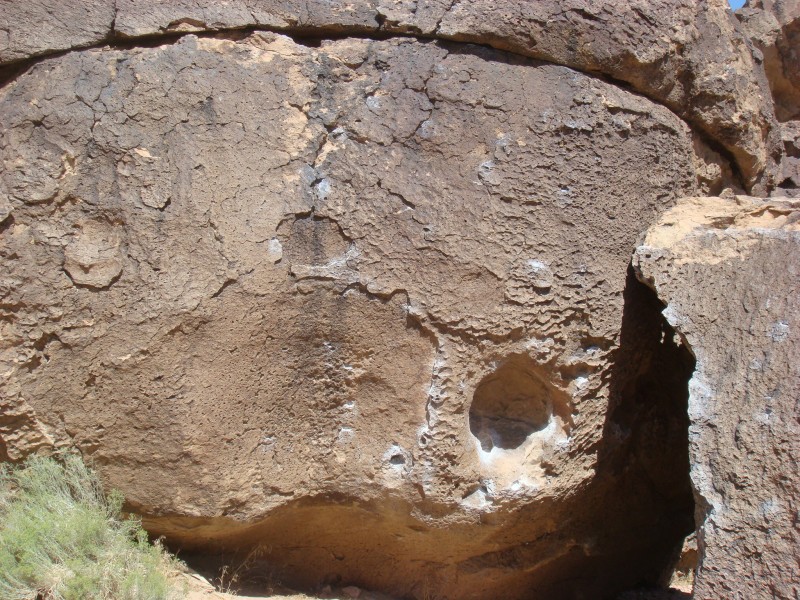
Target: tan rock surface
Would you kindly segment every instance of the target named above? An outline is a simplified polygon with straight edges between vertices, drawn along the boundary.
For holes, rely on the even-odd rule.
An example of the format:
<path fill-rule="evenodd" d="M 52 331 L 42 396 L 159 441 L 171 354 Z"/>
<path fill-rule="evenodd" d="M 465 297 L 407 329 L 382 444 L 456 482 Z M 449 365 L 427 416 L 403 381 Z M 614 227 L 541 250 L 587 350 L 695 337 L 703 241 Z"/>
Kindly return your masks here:
<path fill-rule="evenodd" d="M 528 57 L 601 74 L 631 87 L 680 115 L 734 160 L 745 186 L 755 193 L 766 194 L 777 184 L 775 180 L 780 144 L 763 67 L 753 59 L 748 41 L 741 33 L 726 0 L 616 0 L 600 3 L 584 0 L 550 0 L 545 2 L 521 0 L 473 0 L 465 3 L 448 0 L 357 0 L 353 2 L 280 0 L 117 0 L 110 19 L 108 1 L 68 2 L 49 9 L 46 0 L 22 3 L 7 0 L 0 25 L 9 33 L 0 49 L 0 64 L 51 51 L 116 39 L 171 35 L 181 32 L 263 28 L 316 37 L 343 33 L 378 36 L 392 33 L 480 43 Z"/>
<path fill-rule="evenodd" d="M 765 68 L 775 101 L 776 116 L 782 121 L 800 119 L 800 0 L 748 0 L 746 6 L 736 13 L 743 26 L 744 32 L 752 39 L 763 55 Z"/>
<path fill-rule="evenodd" d="M 0 243 L 0 460 L 20 460 L 31 452 L 74 446 L 93 458 L 110 486 L 120 488 L 151 531 L 190 553 L 262 553 L 261 573 L 299 589 L 367 589 L 416 598 L 607 598 L 640 585 L 666 586 L 691 521 L 687 420 L 699 524 L 696 598 L 794 598 L 798 595 L 797 468 L 797 204 L 790 200 L 677 198 L 747 187 L 754 193 L 800 195 L 800 131 L 797 120 L 797 0 L 752 1 L 736 20 L 724 0 L 548 1 L 125 0 L 0 2 Z M 640 274 L 668 304 L 663 322 L 659 300 L 629 270 L 630 252 L 653 223 L 634 259 Z"/>
<path fill-rule="evenodd" d="M 673 110 L 727 150 L 735 160 L 748 183 L 766 191 L 771 184 L 758 178 L 764 169 L 770 169 L 777 142 L 764 72 L 754 61 L 744 37 L 738 31 L 726 0 L 617 0 L 599 3 L 586 0 L 572 0 L 560 2 L 521 2 L 517 0 L 503 0 L 499 2 L 455 3 L 443 18 L 438 29 L 439 35 L 455 39 L 484 42 L 490 39 L 495 46 L 583 70 L 602 73 L 626 84 Z"/>
<path fill-rule="evenodd" d="M 774 129 L 767 82 L 738 29 L 726 0 L 617 0 L 600 4 L 586 0 L 531 2 L 520 0 L 481 0 L 473 2 L 381 0 L 371 0 L 352 3 L 310 3 L 307 11 L 281 1 L 254 4 L 245 0 L 237 0 L 220 9 L 203 1 L 125 0 L 118 5 L 117 30 L 126 35 L 145 35 L 169 30 L 184 22 L 198 29 L 215 29 L 265 24 L 281 29 L 350 27 L 393 31 L 486 44 L 518 54 L 608 76 L 628 84 L 686 118 L 733 155 L 747 182 L 765 193 L 773 183 L 761 173 L 774 170 L 774 155 L 779 141 Z"/>
<path fill-rule="evenodd" d="M 777 172 L 777 188 L 770 195 L 777 197 L 787 196 L 800 197 L 800 0 L 750 0 L 745 7 L 736 13 L 742 24 L 742 28 L 762 53 L 764 64 L 774 99 L 776 116 L 782 121 L 780 127 L 783 146 L 783 154 Z"/>
<path fill-rule="evenodd" d="M 777 197 L 800 197 L 800 121 L 790 121 L 781 124 L 782 134 L 782 138 L 784 146 L 784 155 L 781 160 L 779 177 L 780 183 L 779 187 L 774 190 L 771 195 Z"/>
<path fill-rule="evenodd" d="M 27 59 L 33 56 L 99 43 L 111 35 L 115 13 L 114 0 L 59 0 L 55 2 L 51 0 L 1 0 L 0 5 L 0 65 Z"/>
<path fill-rule="evenodd" d="M 643 245 L 638 248 L 633 260 L 642 280 L 652 285 L 667 304 L 664 314 L 689 345 L 697 360 L 697 369 L 691 380 L 689 402 L 692 479 L 698 504 L 697 509 L 699 563 L 693 597 L 697 599 L 742 598 L 795 599 L 800 591 L 797 553 L 800 543 L 797 520 L 800 491 L 798 404 L 800 396 L 800 297 L 797 286 L 800 276 L 800 201 L 738 197 L 734 201 L 717 198 L 692 198 L 683 200 L 650 229 Z"/>
<path fill-rule="evenodd" d="M 257 33 L 222 39 L 189 35 L 155 47 L 86 50 L 42 61 L 0 91 L 2 191 L 14 211 L 2 224 L 2 453 L 15 461 L 36 448 L 74 445 L 93 457 L 110 485 L 121 489 L 153 531 L 195 549 L 269 546 L 272 569 L 289 584 L 310 588 L 327 581 L 402 594 L 446 593 L 452 598 L 574 597 L 588 589 L 612 593 L 643 581 L 657 582 L 686 531 L 685 426 L 680 400 L 690 366 L 663 335 L 654 302 L 644 298 L 648 327 L 626 341 L 623 294 L 637 296 L 625 274 L 639 232 L 698 184 L 691 132 L 670 110 L 595 77 L 480 47 L 420 41 L 342 39 L 311 48 L 278 35 Z"/>

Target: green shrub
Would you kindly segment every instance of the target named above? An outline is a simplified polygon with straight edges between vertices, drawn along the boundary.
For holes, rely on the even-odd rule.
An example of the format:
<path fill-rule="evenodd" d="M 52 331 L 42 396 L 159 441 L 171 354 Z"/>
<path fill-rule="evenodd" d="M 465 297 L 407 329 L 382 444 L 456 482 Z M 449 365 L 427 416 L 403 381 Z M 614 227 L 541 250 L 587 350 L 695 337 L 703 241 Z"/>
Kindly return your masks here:
<path fill-rule="evenodd" d="M 172 598 L 167 573 L 176 563 L 158 544 L 151 545 L 138 520 L 121 518 L 122 496 L 118 493 L 104 494 L 98 478 L 77 456 L 64 456 L 60 462 L 50 458 L 34 457 L 19 469 L 0 464 L 0 600 L 161 600 Z"/>

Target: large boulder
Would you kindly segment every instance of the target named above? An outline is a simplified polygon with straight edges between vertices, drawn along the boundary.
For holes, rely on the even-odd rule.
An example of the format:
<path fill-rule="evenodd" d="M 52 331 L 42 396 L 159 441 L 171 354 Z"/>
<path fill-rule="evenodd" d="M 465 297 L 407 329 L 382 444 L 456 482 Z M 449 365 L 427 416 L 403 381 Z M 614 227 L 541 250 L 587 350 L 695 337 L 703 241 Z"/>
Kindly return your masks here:
<path fill-rule="evenodd" d="M 780 151 L 780 136 L 775 126 L 768 85 L 762 65 L 754 59 L 749 40 L 741 33 L 726 0 L 617 0 L 599 3 L 587 0 L 550 0 L 542 3 L 525 0 L 474 0 L 466 3 L 447 0 L 309 0 L 227 0 L 223 2 L 204 0 L 130 0 L 52 3 L 38 0 L 8 3 L 0 29 L 9 32 L 0 42 L 0 64 L 46 53 L 113 39 L 123 41 L 196 32 L 267 29 L 313 38 L 348 34 L 381 37 L 396 35 L 468 41 L 601 75 L 630 87 L 675 112 L 691 124 L 697 133 L 732 157 L 741 184 L 755 193 L 766 194 L 776 185 L 776 164 Z"/>
<path fill-rule="evenodd" d="M 287 30 L 376 30 L 479 43 L 581 70 L 600 73 L 627 84 L 681 115 L 732 155 L 747 185 L 764 194 L 773 186 L 774 162 L 779 141 L 769 100 L 769 89 L 761 66 L 755 62 L 745 36 L 740 33 L 726 0 L 621 0 L 599 3 L 588 0 L 553 0 L 541 3 L 522 0 L 481 0 L 461 3 L 448 0 L 361 0 L 357 2 L 287 2 L 274 0 L 253 6 L 245 0 L 235 0 L 222 6 L 196 0 L 123 0 L 118 3 L 117 32 L 127 36 L 139 36 L 181 29 L 192 30 L 238 28 L 255 25 Z"/>
<path fill-rule="evenodd" d="M 764 66 L 773 95 L 776 115 L 779 120 L 782 134 L 783 152 L 777 171 L 776 187 L 770 195 L 800 197 L 800 0 L 750 0 L 736 15 L 742 23 L 742 28 L 762 54 Z"/>
<path fill-rule="evenodd" d="M 744 32 L 749 36 L 762 53 L 765 68 L 775 102 L 775 114 L 782 121 L 800 119 L 800 0 L 748 0 L 747 4 L 735 14 L 742 23 Z"/>
<path fill-rule="evenodd" d="M 800 120 L 786 122 L 781 124 L 784 153 L 780 164 L 779 185 L 771 194 L 777 197 L 800 197 Z"/>
<path fill-rule="evenodd" d="M 0 65 L 26 60 L 32 57 L 99 43 L 111 36 L 115 15 L 115 0 L 59 0 L 55 2 L 51 0 L 4 0 L 0 5 Z"/>
<path fill-rule="evenodd" d="M 484 43 L 488 40 L 495 46 L 587 71 L 598 72 L 624 83 L 670 108 L 730 153 L 748 185 L 764 192 L 771 188 L 778 140 L 769 99 L 769 89 L 761 67 L 754 59 L 745 37 L 740 33 L 726 0 L 617 0 L 599 3 L 588 0 L 567 0 L 559 2 L 525 2 L 517 0 L 472 3 L 455 2 L 438 25 L 438 36 Z"/>
<path fill-rule="evenodd" d="M 800 591 L 800 567 L 796 558 L 800 540 L 797 519 L 800 491 L 798 399 L 800 395 L 800 303 L 797 284 L 800 279 L 800 201 L 738 197 L 734 200 L 717 198 L 690 198 L 682 201 L 651 228 L 633 259 L 641 280 L 653 286 L 667 306 L 663 313 L 696 356 L 696 371 L 691 380 L 689 401 L 691 474 L 697 501 L 699 563 L 693 597 L 699 600 L 726 598 L 756 598 L 795 599 Z"/>
<path fill-rule="evenodd" d="M 8 209 L 0 230 L 3 388 L 0 436 L 2 453 L 12 461 L 40 448 L 78 447 L 152 528 L 183 547 L 229 549 L 265 545 L 274 571 L 307 588 L 337 578 L 403 595 L 447 592 L 450 598 L 517 597 L 568 598 L 658 579 L 687 530 L 682 400 L 690 365 L 659 324 L 657 304 L 645 298 L 648 328 L 621 345 L 624 302 L 637 294 L 626 272 L 637 236 L 679 197 L 696 193 L 692 132 L 672 111 L 598 77 L 476 46 L 409 39 L 325 41 L 315 48 L 275 34 L 256 33 L 225 39 L 187 35 L 161 46 L 88 50 L 41 61 L 0 91 L 0 184 Z M 643 413 L 654 416 L 645 434 L 637 427 Z"/>

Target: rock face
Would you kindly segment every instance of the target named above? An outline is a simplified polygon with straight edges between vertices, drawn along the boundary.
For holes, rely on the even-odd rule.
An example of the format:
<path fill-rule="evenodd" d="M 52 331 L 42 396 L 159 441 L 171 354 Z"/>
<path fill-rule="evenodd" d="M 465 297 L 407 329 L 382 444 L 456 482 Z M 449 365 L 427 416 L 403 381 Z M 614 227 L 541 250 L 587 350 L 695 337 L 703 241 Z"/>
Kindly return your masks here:
<path fill-rule="evenodd" d="M 775 101 L 775 113 L 779 120 L 784 121 L 800 119 L 800 0 L 748 0 L 746 6 L 736 13 L 745 31 L 763 54 L 765 67 Z"/>
<path fill-rule="evenodd" d="M 800 590 L 800 572 L 796 557 L 800 541 L 796 518 L 800 493 L 798 402 L 800 395 L 800 322 L 800 296 L 796 290 L 800 274 L 800 202 L 739 197 L 734 201 L 715 198 L 685 199 L 659 220 L 633 258 L 639 274 L 668 304 L 663 314 L 690 346 L 697 360 L 697 369 L 691 380 L 689 402 L 692 479 L 696 494 L 700 558 L 693 595 L 699 599 L 736 598 L 796 598 Z"/>
<path fill-rule="evenodd" d="M 767 84 L 754 62 L 744 37 L 737 30 L 726 1 L 624 0 L 600 3 L 582 0 L 563 2 L 520 2 L 516 0 L 504 0 L 500 2 L 456 3 L 442 21 L 439 30 L 445 36 L 471 41 L 494 40 L 498 46 L 587 71 L 595 71 L 627 84 L 675 111 L 724 148 L 733 156 L 747 184 L 766 190 L 772 185 L 763 172 L 771 169 L 777 140 L 768 99 Z"/>
<path fill-rule="evenodd" d="M 0 460 L 75 447 L 89 457 L 155 534 L 193 552 L 260 550 L 265 571 L 286 585 L 353 585 L 411 598 L 609 598 L 636 585 L 665 585 L 695 513 L 689 471 L 687 395 L 695 357 L 693 471 L 703 525 L 698 597 L 725 597 L 720 587 L 734 571 L 719 557 L 731 535 L 744 530 L 741 552 L 797 542 L 780 522 L 793 508 L 776 492 L 748 508 L 732 462 L 745 452 L 751 478 L 792 470 L 789 464 L 758 461 L 757 443 L 790 443 L 788 417 L 727 438 L 714 437 L 755 400 L 736 396 L 731 340 L 749 352 L 786 341 L 725 337 L 738 308 L 707 322 L 703 283 L 682 287 L 705 268 L 730 269 L 742 254 L 767 276 L 778 277 L 764 254 L 795 243 L 785 202 L 746 217 L 765 231 L 734 226 L 746 201 L 708 201 L 724 218 L 695 257 L 683 246 L 700 242 L 651 234 L 637 265 L 669 303 L 682 339 L 660 315 L 664 305 L 636 278 L 629 260 L 646 229 L 670 212 L 680 197 L 727 193 L 794 193 L 799 145 L 793 120 L 777 124 L 766 76 L 755 50 L 724 1 L 545 2 L 117 0 L 116 2 L 0 4 Z M 698 413 L 698 389 L 732 394 L 718 432 Z M 749 532 L 747 514 L 777 515 L 783 540 Z M 787 340 L 773 363 L 790 374 L 795 327 L 775 312 Z M 766 359 L 745 373 L 767 388 L 773 380 Z M 769 310 L 791 311 L 790 278 Z M 737 271 L 730 286 L 742 298 L 751 298 Z M 707 272 L 715 282 L 727 281 L 728 271 Z"/>
<path fill-rule="evenodd" d="M 746 37 L 741 34 L 726 0 L 617 0 L 601 3 L 584 0 L 533 2 L 525 0 L 474 0 L 466 3 L 447 0 L 360 0 L 348 2 L 280 0 L 211 2 L 206 0 L 131 0 L 75 2 L 58 3 L 58 10 L 45 0 L 10 4 L 2 29 L 15 33 L 0 39 L 0 64 L 88 43 L 197 31 L 255 28 L 317 36 L 352 34 L 400 34 L 473 42 L 612 78 L 663 104 L 695 126 L 698 133 L 731 155 L 744 185 L 755 193 L 768 193 L 775 184 L 776 160 L 780 152 L 780 134 L 776 129 L 764 70 L 753 59 Z"/>
<path fill-rule="evenodd" d="M 98 43 L 108 37 L 112 29 L 115 15 L 114 0 L 61 0 L 54 2 L 47 0 L 33 0 L 22 2 L 14 0 L 4 0 L 0 6 L 0 65 L 26 59 L 35 56 Z"/>
<path fill-rule="evenodd" d="M 490 588 L 517 597 L 532 589 L 566 597 L 581 585 L 606 586 L 600 567 L 629 524 L 626 516 L 607 527 L 607 539 L 591 539 L 578 522 L 602 518 L 602 499 L 615 478 L 596 479 L 599 450 L 613 451 L 603 435 L 622 313 L 629 252 L 641 230 L 696 185 L 692 141 L 687 125 L 666 109 L 591 76 L 477 47 L 408 40 L 341 40 L 312 49 L 271 33 L 229 39 L 189 37 L 155 48 L 86 51 L 44 61 L 1 91 L 3 184 L 14 211 L 3 230 L 5 403 L 14 409 L 2 423 L 6 454 L 16 459 L 42 445 L 76 446 L 91 454 L 109 480 L 171 540 L 194 546 L 270 543 L 287 566 L 300 558 L 290 547 L 314 545 L 291 576 L 309 586 L 332 574 L 403 595 L 420 582 L 456 597 L 484 597 Z M 664 515 L 652 545 L 678 543 L 684 532 Z M 568 564 L 586 565 L 587 583 L 562 582 Z M 628 580 L 655 576 L 653 563 L 632 569 Z M 657 514 L 662 499 L 645 500 Z M 515 526 L 522 510 L 531 522 Z M 575 509 L 592 498 L 597 507 Z"/>
<path fill-rule="evenodd" d="M 762 53 L 765 68 L 773 95 L 776 115 L 781 122 L 782 156 L 777 171 L 777 187 L 771 195 L 777 197 L 800 197 L 800 0 L 752 0 L 741 10 L 736 13 L 746 33 Z"/>
<path fill-rule="evenodd" d="M 785 151 L 781 164 L 780 179 L 780 184 L 778 188 L 773 191 L 773 195 L 780 197 L 800 197 L 800 121 L 792 121 L 782 124 L 782 135 Z"/>

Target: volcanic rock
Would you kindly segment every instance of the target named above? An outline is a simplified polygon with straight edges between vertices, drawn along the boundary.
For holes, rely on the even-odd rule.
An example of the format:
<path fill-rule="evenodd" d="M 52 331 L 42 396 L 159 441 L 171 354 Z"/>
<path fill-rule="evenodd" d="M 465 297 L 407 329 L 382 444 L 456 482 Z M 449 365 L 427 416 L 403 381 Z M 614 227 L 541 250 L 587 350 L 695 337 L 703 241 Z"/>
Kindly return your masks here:
<path fill-rule="evenodd" d="M 35 56 L 99 43 L 111 34 L 115 13 L 114 0 L 59 0 L 55 2 L 48 0 L 4 0 L 0 6 L 0 65 L 26 59 Z"/>
<path fill-rule="evenodd" d="M 766 0 L 734 15 L 725 0 L 548 1 L 339 0 L 127 0 L 59 3 L 36 1 L 0 3 L 0 454 L 2 461 L 20 461 L 32 453 L 66 449 L 86 455 L 151 531 L 202 564 L 224 555 L 256 556 L 259 573 L 301 590 L 343 589 L 418 598 L 602 598 L 667 586 L 675 567 L 690 582 L 691 556 L 699 556 L 696 598 L 796 596 L 797 424 L 797 204 L 789 198 L 762 200 L 735 194 L 797 196 L 800 184 L 794 3 Z"/>
<path fill-rule="evenodd" d="M 50 9 L 44 0 L 22 3 L 10 2 L 4 12 L 7 40 L 0 39 L 0 64 L 39 54 L 113 40 L 172 36 L 186 32 L 265 29 L 319 37 L 344 34 L 381 36 L 397 34 L 472 42 L 605 76 L 643 94 L 674 111 L 732 158 L 744 185 L 754 193 L 766 194 L 774 187 L 780 143 L 763 66 L 754 59 L 748 38 L 742 34 L 726 0 L 617 0 L 600 4 L 584 0 L 533 2 L 525 0 L 475 0 L 467 3 L 444 0 L 361 0 L 347 2 L 280 0 L 211 2 L 207 0 L 117 0 L 112 8 L 107 0 L 86 3 L 66 2 Z"/>
<path fill-rule="evenodd" d="M 140 514 L 152 532 L 186 548 L 227 550 L 268 545 L 274 570 L 308 589 L 332 579 L 399 595 L 446 590 L 450 597 L 572 597 L 589 588 L 616 592 L 641 580 L 656 581 L 690 528 L 691 499 L 680 483 L 686 472 L 681 401 L 691 365 L 681 358 L 669 384 L 652 375 L 668 406 L 658 432 L 636 434 L 639 412 L 658 413 L 660 404 L 629 409 L 625 390 L 650 371 L 643 366 L 624 376 L 617 358 L 630 253 L 640 233 L 679 198 L 697 190 L 693 138 L 686 124 L 666 108 L 591 75 L 481 47 L 432 41 L 342 39 L 310 47 L 271 32 L 225 38 L 186 35 L 162 46 L 88 50 L 41 61 L 0 91 L 2 184 L 14 212 L 2 230 L 4 407 L 0 429 L 7 457 L 16 460 L 44 445 L 80 448 Z M 661 471 L 656 485 L 633 476 L 641 470 Z M 656 310 L 651 344 L 662 344 Z M 627 424 L 616 430 L 609 416 L 614 410 Z M 658 452 L 627 455 L 651 443 Z M 591 524 L 604 522 L 599 538 Z"/>
<path fill-rule="evenodd" d="M 796 558 L 800 537 L 797 527 L 797 499 L 800 495 L 800 472 L 796 459 L 800 450 L 797 400 L 800 396 L 800 296 L 796 290 L 800 274 L 800 201 L 738 197 L 734 200 L 717 198 L 687 198 L 662 216 L 635 253 L 634 262 L 641 280 L 653 286 L 667 305 L 663 313 L 692 351 L 698 363 L 689 385 L 690 446 L 691 472 L 697 503 L 699 565 L 696 574 L 693 598 L 707 600 L 722 598 L 796 598 L 800 587 L 800 570 Z"/>
<path fill-rule="evenodd" d="M 750 37 L 762 53 L 765 68 L 775 102 L 775 113 L 781 121 L 800 119 L 800 0 L 748 0 L 747 4 L 735 14 L 742 23 L 744 32 Z"/>

